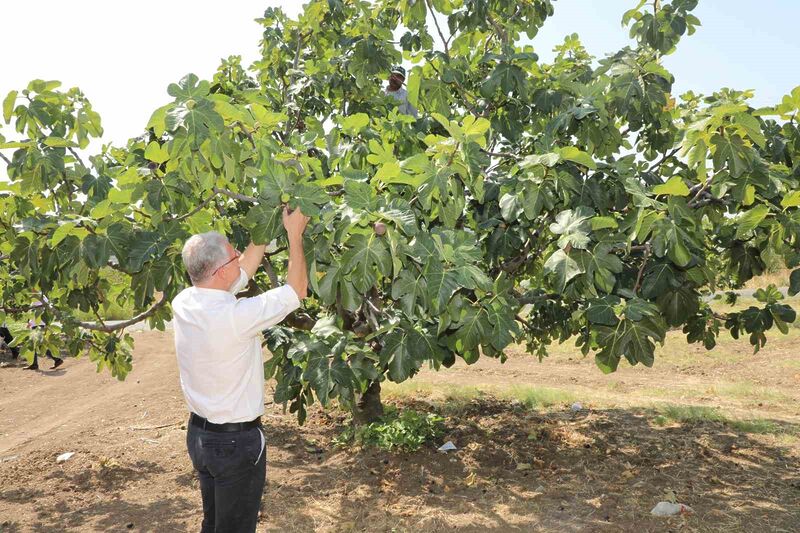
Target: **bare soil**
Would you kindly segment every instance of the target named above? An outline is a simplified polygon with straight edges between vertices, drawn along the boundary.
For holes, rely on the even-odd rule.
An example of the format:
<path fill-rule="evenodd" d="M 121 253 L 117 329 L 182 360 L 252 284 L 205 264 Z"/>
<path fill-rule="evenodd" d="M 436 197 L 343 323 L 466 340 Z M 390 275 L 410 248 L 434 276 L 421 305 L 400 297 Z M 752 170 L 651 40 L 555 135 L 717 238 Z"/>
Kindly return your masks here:
<path fill-rule="evenodd" d="M 725 345 L 711 355 L 676 341 L 660 351 L 655 369 L 623 368 L 615 375 L 603 376 L 592 363 L 564 346 L 542 363 L 516 350 L 505 365 L 486 359 L 439 373 L 425 370 L 408 386 L 388 390 L 391 403 L 420 410 L 447 409 L 447 434 L 438 442 L 412 454 L 336 448 L 330 443 L 346 423 L 342 411 L 313 409 L 303 428 L 279 406 L 267 404 L 268 476 L 258 531 L 631 531 L 800 531 L 800 368 L 797 331 L 772 342 L 755 357 L 744 343 Z M 27 371 L 5 357 L 0 372 L 0 532 L 107 531 L 198 531 L 201 516 L 200 495 L 185 448 L 185 406 L 180 392 L 171 333 L 141 332 L 136 334 L 134 371 L 121 383 L 86 359 L 68 359 L 59 370 Z M 649 406 L 662 402 L 720 407 L 732 416 L 765 419 L 781 430 L 767 434 L 744 433 L 723 422 L 708 420 L 657 425 Z M 502 394 L 511 385 L 559 389 L 582 401 L 582 409 L 574 413 L 567 404 L 532 410 Z M 650 509 L 670 491 L 696 511 L 693 515 L 664 518 L 650 516 Z M 489 393 L 450 401 L 436 391 L 463 390 L 466 386 Z M 435 446 L 451 439 L 460 450 L 446 454 L 436 452 Z M 76 452 L 70 460 L 57 465 L 56 457 L 63 452 Z"/>

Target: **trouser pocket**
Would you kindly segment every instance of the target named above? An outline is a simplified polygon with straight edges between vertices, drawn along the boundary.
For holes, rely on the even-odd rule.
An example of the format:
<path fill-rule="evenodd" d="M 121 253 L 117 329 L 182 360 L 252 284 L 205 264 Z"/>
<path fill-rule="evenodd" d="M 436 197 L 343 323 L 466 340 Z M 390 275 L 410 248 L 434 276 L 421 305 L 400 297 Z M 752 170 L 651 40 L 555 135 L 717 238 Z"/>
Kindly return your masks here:
<path fill-rule="evenodd" d="M 262 427 L 257 427 L 258 434 L 260 441 L 260 446 L 258 455 L 256 459 L 253 464 L 256 465 L 261 460 L 261 456 L 265 454 L 265 436 Z"/>

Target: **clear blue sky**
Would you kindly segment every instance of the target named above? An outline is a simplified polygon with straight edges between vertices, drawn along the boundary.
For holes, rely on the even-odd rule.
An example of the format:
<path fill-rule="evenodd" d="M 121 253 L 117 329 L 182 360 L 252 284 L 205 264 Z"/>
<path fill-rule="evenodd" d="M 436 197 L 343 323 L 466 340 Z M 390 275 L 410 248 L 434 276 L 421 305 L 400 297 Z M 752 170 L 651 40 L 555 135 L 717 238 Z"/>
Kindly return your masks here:
<path fill-rule="evenodd" d="M 693 13 L 702 21 L 693 37 L 684 37 L 675 53 L 665 59 L 665 65 L 676 77 L 674 93 L 679 95 L 690 89 L 700 93 L 709 94 L 722 87 L 756 90 L 753 106 L 758 107 L 778 103 L 782 97 L 800 84 L 800 0 L 701 0 Z M 553 46 L 561 42 L 566 34 L 578 33 L 589 52 L 599 59 L 632 42 L 628 37 L 628 30 L 620 25 L 623 12 L 636 6 L 636 0 L 554 0 L 555 14 L 532 42 L 541 58 L 550 60 Z"/>

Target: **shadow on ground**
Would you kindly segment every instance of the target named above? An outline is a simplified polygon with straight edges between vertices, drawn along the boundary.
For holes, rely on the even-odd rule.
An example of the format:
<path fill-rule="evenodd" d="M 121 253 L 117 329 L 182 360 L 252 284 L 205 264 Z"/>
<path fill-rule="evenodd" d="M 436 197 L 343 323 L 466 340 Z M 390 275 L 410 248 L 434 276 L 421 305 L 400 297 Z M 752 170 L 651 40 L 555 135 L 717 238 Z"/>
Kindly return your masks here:
<path fill-rule="evenodd" d="M 317 414 L 307 425 L 330 428 L 315 436 L 324 453 L 310 453 L 308 436 L 288 424 L 275 431 L 272 446 L 286 452 L 270 462 L 271 468 L 290 471 L 289 482 L 268 486 L 266 510 L 270 531 L 307 531 L 326 527 L 360 531 L 418 530 L 509 531 L 660 531 L 683 524 L 699 531 L 791 531 L 800 519 L 800 479 L 795 448 L 780 443 L 780 438 L 738 432 L 722 422 L 702 421 L 656 427 L 651 413 L 622 409 L 610 409 L 538 413 L 488 398 L 471 402 L 448 420 L 447 440 L 453 440 L 460 450 L 446 456 L 430 447 L 413 454 L 399 455 L 367 450 L 334 451 L 328 446 L 338 430 L 326 414 Z M 692 506 L 697 513 L 689 517 L 659 518 L 649 515 L 653 506 L 669 491 L 674 491 L 679 501 Z M 799 427 L 774 420 L 774 426 L 789 434 L 800 435 Z M 405 402 L 404 407 L 431 409 L 425 402 Z"/>

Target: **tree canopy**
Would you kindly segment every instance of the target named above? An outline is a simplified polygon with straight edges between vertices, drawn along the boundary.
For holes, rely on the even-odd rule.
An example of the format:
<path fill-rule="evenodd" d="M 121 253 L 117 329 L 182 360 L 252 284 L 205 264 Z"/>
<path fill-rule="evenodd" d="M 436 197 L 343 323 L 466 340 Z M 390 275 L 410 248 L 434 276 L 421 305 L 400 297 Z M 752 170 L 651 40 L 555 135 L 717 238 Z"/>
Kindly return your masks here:
<path fill-rule="evenodd" d="M 251 294 L 277 285 L 286 258 L 280 211 L 285 202 L 313 217 L 305 238 L 312 296 L 284 325 L 265 333 L 271 355 L 264 372 L 277 380 L 275 402 L 290 402 L 302 423 L 307 405 L 337 398 L 348 406 L 374 382 L 407 380 L 425 364 L 437 368 L 484 357 L 502 358 L 509 343 L 523 343 L 542 358 L 551 343 L 572 340 L 606 372 L 614 372 L 622 359 L 649 367 L 669 328 L 681 328 L 687 339 L 713 349 L 718 335 L 746 336 L 757 351 L 773 326 L 785 333 L 796 314 L 774 287 L 756 293 L 760 306 L 722 315 L 713 311 L 703 295 L 740 287 L 773 263 L 792 267 L 790 293 L 800 292 L 800 86 L 773 108 L 753 109 L 750 92 L 723 89 L 711 95 L 672 95 L 673 78 L 661 60 L 701 24 L 692 13 L 698 0 L 642 1 L 622 17 L 633 44 L 605 58 L 593 58 L 575 35 L 568 36 L 549 63 L 540 60 L 531 41 L 555 9 L 552 0 L 312 0 L 296 20 L 271 7 L 256 21 L 264 27 L 260 59 L 245 69 L 237 56 L 224 60 L 211 80 L 189 74 L 167 88 L 171 101 L 153 112 L 143 133 L 122 147 L 108 146 L 88 158 L 80 152 L 102 134 L 101 119 L 80 89 L 61 90 L 59 82 L 38 80 L 4 98 L 3 119 L 17 134 L 0 142 L 10 182 L 0 184 L 2 315 L 9 319 L 42 318 L 51 325 L 43 332 L 20 332 L 26 351 L 42 345 L 84 354 L 122 380 L 131 369 L 132 340 L 124 328 L 141 319 L 160 329 L 170 317 L 169 301 L 189 283 L 179 253 L 189 234 L 215 229 L 229 235 L 234 244 L 271 243 L 263 272 L 251 282 Z M 403 115 L 382 87 L 393 63 L 408 65 L 407 96 L 422 118 Z M 123 324 L 107 325 L 102 316 L 110 302 L 130 304 L 137 315 Z M 110 282 L 106 268 L 120 272 L 125 282 Z M 81 321 L 78 310 L 97 318 Z"/>

